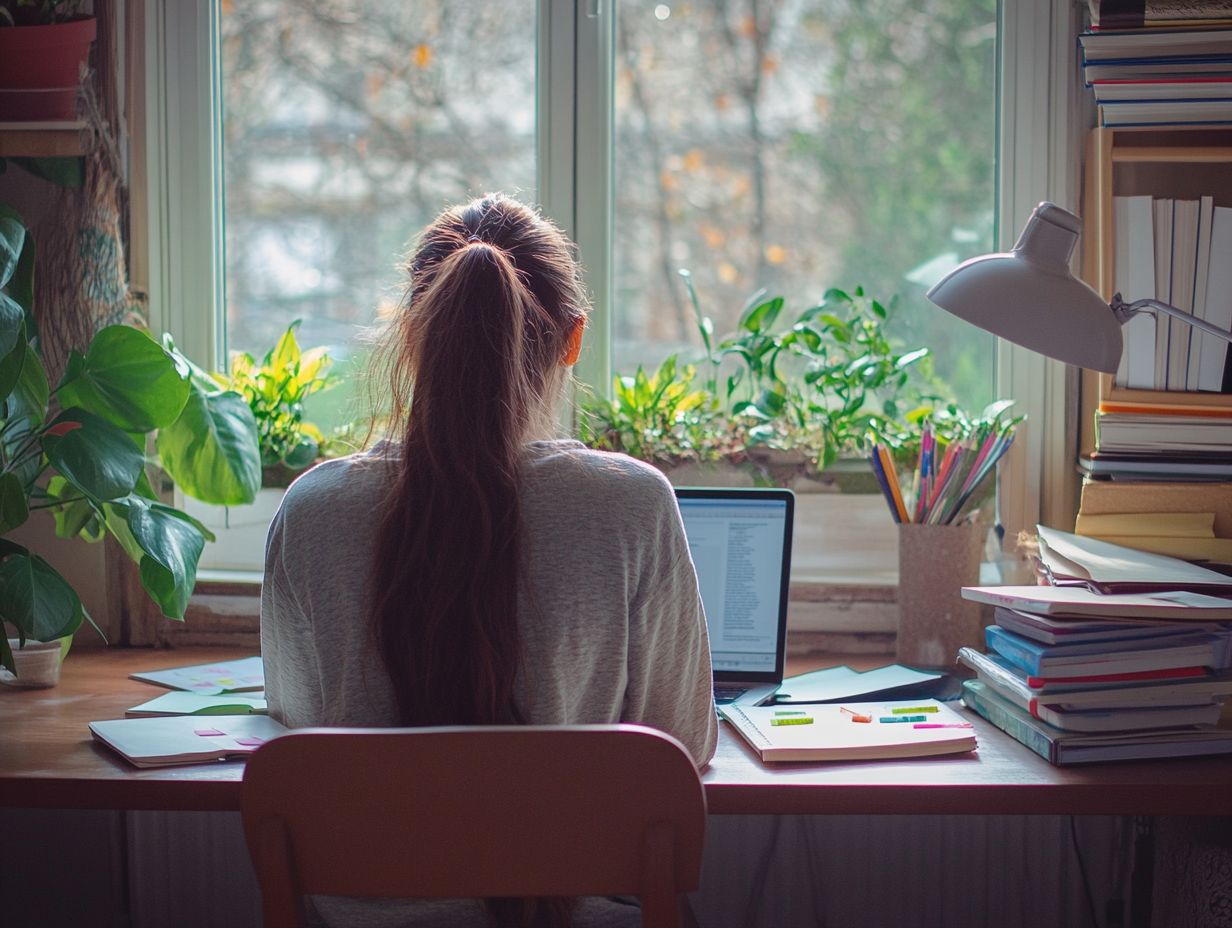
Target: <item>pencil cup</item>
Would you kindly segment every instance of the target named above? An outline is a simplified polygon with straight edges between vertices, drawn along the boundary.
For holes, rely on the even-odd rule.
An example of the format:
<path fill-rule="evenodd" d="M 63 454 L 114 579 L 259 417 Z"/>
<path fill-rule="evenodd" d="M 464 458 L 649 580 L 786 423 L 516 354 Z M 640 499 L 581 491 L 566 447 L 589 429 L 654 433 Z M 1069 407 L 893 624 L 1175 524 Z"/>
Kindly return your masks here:
<path fill-rule="evenodd" d="M 981 648 L 983 636 L 982 612 L 979 604 L 962 599 L 961 586 L 977 585 L 987 527 L 977 522 L 957 524 L 899 524 L 899 564 L 897 658 L 900 663 L 917 666 L 951 666 L 961 646 Z"/>

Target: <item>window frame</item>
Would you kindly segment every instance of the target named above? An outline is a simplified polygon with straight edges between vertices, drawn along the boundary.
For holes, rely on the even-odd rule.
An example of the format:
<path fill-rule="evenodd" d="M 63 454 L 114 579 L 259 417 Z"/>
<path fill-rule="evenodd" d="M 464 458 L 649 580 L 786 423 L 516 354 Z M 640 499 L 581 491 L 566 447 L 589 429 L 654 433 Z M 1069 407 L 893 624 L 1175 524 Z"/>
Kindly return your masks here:
<path fill-rule="evenodd" d="M 136 91 L 144 112 L 133 124 L 134 163 L 144 166 L 135 176 L 133 239 L 137 265 L 146 269 L 150 327 L 170 333 L 185 352 L 205 366 L 217 367 L 223 355 L 225 316 L 216 310 L 224 292 L 225 257 L 222 232 L 221 136 L 212 119 L 219 105 L 219 0 L 189 4 L 136 0 L 144 59 L 144 86 Z M 593 304 L 585 348 L 575 374 L 599 393 L 610 389 L 611 278 L 614 0 L 537 0 L 537 182 L 541 208 L 577 242 Z M 1070 0 L 1000 0 L 998 11 L 998 117 L 996 213 L 999 247 L 1008 248 L 1038 200 L 1077 204 L 1082 132 L 1088 118 L 1073 38 L 1081 28 L 1081 10 Z M 998 510 L 1009 548 L 1018 531 L 1042 521 L 1061 526 L 1072 520 L 1076 502 L 1077 372 L 999 339 L 997 347 L 997 392 L 1029 417 L 1020 439 L 999 469 Z"/>

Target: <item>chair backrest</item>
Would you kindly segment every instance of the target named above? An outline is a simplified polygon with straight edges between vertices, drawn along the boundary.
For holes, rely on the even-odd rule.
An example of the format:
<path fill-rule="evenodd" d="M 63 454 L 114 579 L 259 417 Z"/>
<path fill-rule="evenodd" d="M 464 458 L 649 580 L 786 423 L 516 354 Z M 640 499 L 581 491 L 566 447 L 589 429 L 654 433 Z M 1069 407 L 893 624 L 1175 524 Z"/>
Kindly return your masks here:
<path fill-rule="evenodd" d="M 678 740 L 649 728 L 625 724 L 557 727 L 487 726 L 411 729 L 303 729 L 269 742 L 248 759 L 242 787 L 242 815 L 246 839 L 262 891 L 266 926 L 299 924 L 304 894 L 400 897 L 556 896 L 635 894 L 642 898 L 643 925 L 677 925 L 677 894 L 698 886 L 706 815 L 705 796 L 693 761 Z"/>

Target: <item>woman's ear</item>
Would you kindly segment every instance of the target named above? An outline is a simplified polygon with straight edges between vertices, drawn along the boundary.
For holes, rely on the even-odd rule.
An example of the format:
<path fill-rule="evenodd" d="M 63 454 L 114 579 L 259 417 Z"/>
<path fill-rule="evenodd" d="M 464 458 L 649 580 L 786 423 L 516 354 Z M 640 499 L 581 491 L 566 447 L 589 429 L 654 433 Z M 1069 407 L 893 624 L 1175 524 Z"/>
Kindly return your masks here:
<path fill-rule="evenodd" d="M 563 366 L 572 366 L 576 364 L 579 358 L 582 345 L 583 334 L 585 327 L 585 319 L 580 319 L 575 325 L 569 337 L 567 344 L 565 353 L 562 359 Z"/>

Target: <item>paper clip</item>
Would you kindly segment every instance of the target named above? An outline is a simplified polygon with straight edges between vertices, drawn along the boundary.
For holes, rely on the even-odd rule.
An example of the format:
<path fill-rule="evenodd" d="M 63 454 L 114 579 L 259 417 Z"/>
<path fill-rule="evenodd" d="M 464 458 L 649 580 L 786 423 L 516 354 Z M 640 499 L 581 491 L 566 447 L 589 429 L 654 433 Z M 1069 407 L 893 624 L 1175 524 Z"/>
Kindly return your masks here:
<path fill-rule="evenodd" d="M 844 706 L 840 706 L 840 711 L 848 713 L 852 716 L 851 721 L 859 723 L 871 723 L 872 719 L 871 715 L 858 713 Z"/>

